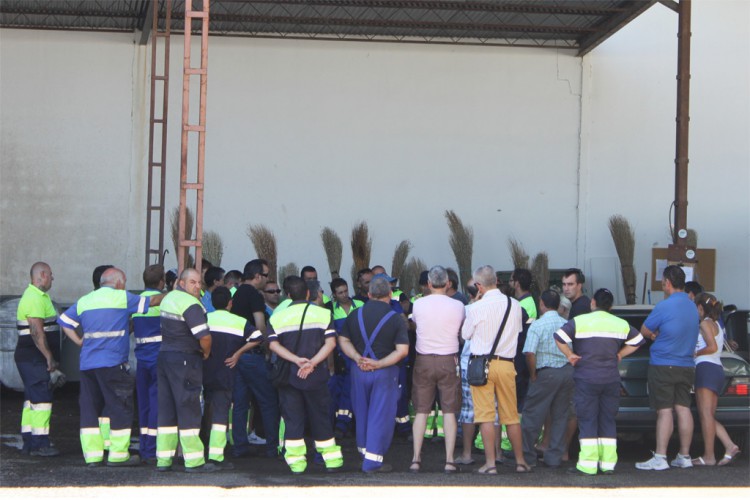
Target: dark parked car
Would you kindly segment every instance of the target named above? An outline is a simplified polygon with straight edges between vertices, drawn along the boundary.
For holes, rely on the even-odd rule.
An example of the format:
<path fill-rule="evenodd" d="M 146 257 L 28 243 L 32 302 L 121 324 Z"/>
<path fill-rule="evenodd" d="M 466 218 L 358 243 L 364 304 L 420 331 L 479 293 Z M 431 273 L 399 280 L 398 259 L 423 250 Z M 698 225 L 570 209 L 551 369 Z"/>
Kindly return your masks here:
<path fill-rule="evenodd" d="M 656 413 L 650 408 L 647 387 L 647 374 L 651 341 L 647 340 L 646 344 L 640 347 L 638 351 L 622 360 L 619 367 L 622 382 L 620 407 L 617 417 L 618 431 L 623 432 L 655 431 Z M 750 363 L 740 355 L 742 351 L 735 353 L 723 352 L 722 357 L 725 379 L 725 384 L 719 397 L 716 417 L 728 430 L 737 444 L 744 449 L 748 441 L 748 433 L 750 429 L 750 398 L 748 391 L 750 384 Z M 626 320 L 638 330 L 653 307 L 647 306 L 618 306 L 612 309 L 612 313 Z M 744 314 L 745 355 L 747 352 L 747 311 L 736 311 Z M 693 402 L 693 412 L 696 419 L 696 431 L 700 430 L 695 402 Z M 743 337 L 735 331 L 727 334 L 728 339 Z"/>

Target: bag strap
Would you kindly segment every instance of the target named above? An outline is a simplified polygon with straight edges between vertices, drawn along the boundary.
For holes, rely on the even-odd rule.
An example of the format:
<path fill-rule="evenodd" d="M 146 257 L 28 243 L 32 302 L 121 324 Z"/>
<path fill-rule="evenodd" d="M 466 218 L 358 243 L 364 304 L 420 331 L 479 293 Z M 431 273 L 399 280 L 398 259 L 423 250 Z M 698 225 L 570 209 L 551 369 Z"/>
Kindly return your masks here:
<path fill-rule="evenodd" d="M 507 300 L 507 305 L 505 313 L 499 329 L 494 342 L 491 350 L 488 355 L 493 356 L 495 355 L 495 351 L 498 345 L 508 319 L 511 306 L 511 301 L 509 296 L 506 296 Z"/>
<path fill-rule="evenodd" d="M 375 339 L 380 332 L 385 323 L 396 313 L 392 310 L 383 316 L 373 331 L 371 335 L 368 336 L 363 319 L 363 307 L 358 309 L 357 313 L 359 326 L 365 343 L 365 348 L 362 355 L 373 359 L 377 359 L 372 348 Z"/>
<path fill-rule="evenodd" d="M 299 343 L 301 339 L 301 334 L 303 329 L 306 313 L 308 309 L 311 304 L 308 302 L 305 307 L 300 324 L 299 330 L 298 332 L 298 336 L 295 342 L 294 351 L 293 349 L 293 354 L 297 355 L 297 349 L 299 345 Z"/>

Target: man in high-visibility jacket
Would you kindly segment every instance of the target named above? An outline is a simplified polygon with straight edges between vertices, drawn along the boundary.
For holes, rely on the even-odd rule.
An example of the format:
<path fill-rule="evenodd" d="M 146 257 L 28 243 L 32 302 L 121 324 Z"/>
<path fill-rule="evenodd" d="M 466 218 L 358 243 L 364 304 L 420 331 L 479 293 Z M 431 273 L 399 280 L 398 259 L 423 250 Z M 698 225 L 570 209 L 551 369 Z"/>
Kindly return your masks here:
<path fill-rule="evenodd" d="M 144 314 L 133 314 L 132 319 L 133 330 L 136 344 L 134 353 L 137 361 L 136 380 L 136 389 L 140 427 L 139 452 L 142 462 L 156 464 L 156 440 L 158 420 L 158 408 L 157 359 L 161 343 L 160 308 L 156 306 L 151 308 Z M 165 284 L 163 265 L 155 264 L 147 267 L 143 273 L 143 279 L 146 290 L 140 295 L 148 297 L 160 294 Z"/>
<path fill-rule="evenodd" d="M 200 301 L 201 275 L 194 269 L 186 269 L 181 274 L 174 290 L 165 297 L 161 305 L 161 319 L 162 341 L 157 363 L 159 394 L 157 441 L 157 471 L 163 472 L 171 469 L 179 438 L 183 453 L 186 472 L 211 472 L 220 468 L 214 464 L 205 462 L 203 445 L 200 439 L 201 411 L 200 397 L 202 388 L 203 360 L 209 357 L 211 349 L 211 337 L 204 308 Z"/>
<path fill-rule="evenodd" d="M 31 267 L 30 274 L 31 282 L 19 302 L 17 313 L 18 342 L 14 354 L 14 359 L 24 385 L 24 402 L 21 421 L 23 444 L 22 453 L 37 456 L 58 456 L 60 451 L 51 446 L 49 438 L 50 421 L 52 410 L 52 392 L 49 387 L 50 373 L 57 369 L 60 356 L 59 326 L 56 322 L 57 312 L 47 292 L 52 286 L 53 276 L 50 266 L 43 262 L 37 262 Z"/>
<path fill-rule="evenodd" d="M 59 317 L 58 321 L 69 338 L 82 347 L 80 355 L 80 438 L 85 461 L 90 468 L 102 465 L 104 456 L 104 440 L 99 427 L 99 419 L 106 405 L 110 423 L 110 444 L 107 465 L 113 467 L 138 465 L 141 458 L 128 454 L 133 416 L 133 396 L 134 382 L 128 362 L 130 348 L 129 335 L 129 322 L 131 314 L 147 312 L 150 305 L 158 305 L 163 296 L 143 297 L 125 291 L 126 279 L 125 273 L 116 268 L 109 268 L 101 275 L 101 288 L 82 297 Z M 80 323 L 84 338 L 79 338 L 75 331 Z"/>
<path fill-rule="evenodd" d="M 327 385 L 329 374 L 327 358 L 336 346 L 336 337 L 329 310 L 309 303 L 310 292 L 305 281 L 296 277 L 288 277 L 284 285 L 293 303 L 281 312 L 275 312 L 269 321 L 268 339 L 271 351 L 292 364 L 287 384 L 279 387 L 279 400 L 285 424 L 285 460 L 294 474 L 305 472 L 307 466 L 304 430 L 308 423 L 317 450 L 322 456 L 327 470 L 332 471 L 340 470 L 343 465 L 343 458 L 340 447 L 336 445 L 329 413 L 330 397 Z"/>
<path fill-rule="evenodd" d="M 574 377 L 575 386 L 574 399 L 579 429 L 580 450 L 577 466 L 568 472 L 595 476 L 599 470 L 605 474 L 613 473 L 617 462 L 616 417 L 619 406 L 621 384 L 618 363 L 624 357 L 636 351 L 645 341 L 642 335 L 625 321 L 609 313 L 614 300 L 612 292 L 606 289 L 598 289 L 591 302 L 592 313 L 580 315 L 564 324 L 554 335 L 558 347 L 574 367 Z"/>

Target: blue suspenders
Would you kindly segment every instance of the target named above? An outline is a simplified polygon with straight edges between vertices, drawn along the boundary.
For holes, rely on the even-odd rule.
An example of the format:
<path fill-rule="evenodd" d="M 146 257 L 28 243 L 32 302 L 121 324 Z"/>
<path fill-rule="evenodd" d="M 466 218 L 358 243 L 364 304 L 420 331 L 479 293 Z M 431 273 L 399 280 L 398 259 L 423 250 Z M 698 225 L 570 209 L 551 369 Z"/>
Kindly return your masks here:
<path fill-rule="evenodd" d="M 365 344 L 365 348 L 362 355 L 376 360 L 378 359 L 373 352 L 372 347 L 374 341 L 384 325 L 390 317 L 396 314 L 393 310 L 390 311 L 382 318 L 373 331 L 371 336 L 368 336 L 364 325 L 363 316 L 363 307 L 358 309 L 358 320 L 361 333 Z"/>

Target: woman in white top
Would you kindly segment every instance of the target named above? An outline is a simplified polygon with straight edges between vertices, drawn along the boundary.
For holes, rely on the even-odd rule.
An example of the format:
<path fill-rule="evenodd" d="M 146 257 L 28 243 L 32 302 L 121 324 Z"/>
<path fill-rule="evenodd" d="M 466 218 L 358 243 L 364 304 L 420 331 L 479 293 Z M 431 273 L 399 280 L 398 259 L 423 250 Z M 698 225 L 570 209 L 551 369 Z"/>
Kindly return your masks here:
<path fill-rule="evenodd" d="M 723 425 L 714 419 L 719 394 L 725 385 L 724 373 L 721 361 L 721 354 L 724 343 L 724 331 L 718 323 L 718 319 L 722 309 L 721 303 L 712 295 L 707 293 L 701 293 L 696 296 L 695 301 L 700 316 L 700 334 L 696 348 L 695 392 L 704 442 L 704 452 L 703 456 L 693 459 L 692 464 L 696 466 L 717 465 L 714 448 L 715 437 L 719 438 L 725 448 L 725 456 L 718 462 L 719 466 L 729 465 L 740 452 L 740 449 L 730 438 Z"/>

